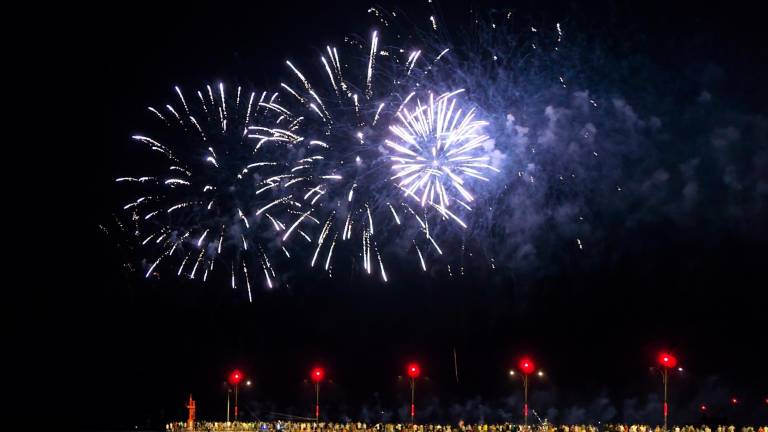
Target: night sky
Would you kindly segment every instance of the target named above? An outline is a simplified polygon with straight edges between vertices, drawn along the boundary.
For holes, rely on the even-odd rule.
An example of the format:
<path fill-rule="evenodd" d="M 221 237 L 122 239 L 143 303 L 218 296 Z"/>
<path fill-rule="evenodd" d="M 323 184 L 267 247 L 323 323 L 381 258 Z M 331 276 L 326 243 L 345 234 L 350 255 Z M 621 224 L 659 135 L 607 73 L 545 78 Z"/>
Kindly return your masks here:
<path fill-rule="evenodd" d="M 766 51 L 761 17 L 747 3 L 605 2 L 510 2 L 505 4 L 442 2 L 441 11 L 447 21 L 460 26 L 469 19 L 466 11 L 508 7 L 540 23 L 562 22 L 570 34 L 582 35 L 584 46 L 597 46 L 606 58 L 599 73 L 600 88 L 627 101 L 641 117 L 659 116 L 665 128 L 664 151 L 639 153 L 614 173 L 629 185 L 655 178 L 653 170 L 635 170 L 630 164 L 679 167 L 693 155 L 701 155 L 696 204 L 683 205 L 675 175 L 655 193 L 639 188 L 634 200 L 614 207 L 590 195 L 593 241 L 585 254 L 556 236 L 540 239 L 535 263 L 451 278 L 398 269 L 388 285 L 354 272 L 329 279 L 310 273 L 297 275 L 289 286 L 255 293 L 253 303 L 221 281 L 207 284 L 172 277 L 149 281 L 123 267 L 127 257 L 97 227 L 121 206 L 113 179 L 135 163 L 128 137 L 143 125 L 146 104 L 169 97 L 174 83 L 194 87 L 202 83 L 235 80 L 262 88 L 280 83 L 284 59 L 314 56 L 317 48 L 350 34 L 367 34 L 372 23 L 362 2 L 297 2 L 283 1 L 170 6 L 139 2 L 96 8 L 99 16 L 75 29 L 88 58 L 82 78 L 91 82 L 84 94 L 93 110 L 74 130 L 89 129 L 83 161 L 81 238 L 71 256 L 75 263 L 66 274 L 71 305 L 58 312 L 67 326 L 51 347 L 66 354 L 66 388 L 74 389 L 70 414 L 83 429 L 156 427 L 185 417 L 184 400 L 193 393 L 202 419 L 223 419 L 225 407 L 225 377 L 236 366 L 253 379 L 254 387 L 241 393 L 244 417 L 268 419 L 273 412 L 310 416 L 313 396 L 306 376 L 313 365 L 324 364 L 329 380 L 321 394 L 327 417 L 380 420 L 383 412 L 395 421 L 409 394 L 403 376 L 405 362 L 419 360 L 425 377 L 417 386 L 417 404 L 424 407 L 423 421 L 518 420 L 521 387 L 506 374 L 522 354 L 531 354 L 548 374 L 545 380 L 533 383 L 532 407 L 555 422 L 659 421 L 661 380 L 649 370 L 659 349 L 675 351 L 686 371 L 672 380 L 673 421 L 768 421 L 766 358 L 766 270 L 768 238 L 768 132 Z M 702 140 L 730 127 L 737 129 L 739 148 L 725 156 L 710 151 Z M 703 115 L 697 101 L 704 91 L 717 102 Z M 584 49 L 584 63 L 596 68 L 594 49 Z M 410 16 L 424 16 L 422 3 L 410 7 Z M 702 402 L 712 407 L 706 419 L 696 409 Z M 721 184 L 736 177 L 739 189 L 729 189 Z M 453 350 L 457 352 L 459 383 L 454 376 Z M 728 406 L 731 395 L 744 401 L 735 407 Z M 727 168 L 714 162 L 729 157 Z"/>

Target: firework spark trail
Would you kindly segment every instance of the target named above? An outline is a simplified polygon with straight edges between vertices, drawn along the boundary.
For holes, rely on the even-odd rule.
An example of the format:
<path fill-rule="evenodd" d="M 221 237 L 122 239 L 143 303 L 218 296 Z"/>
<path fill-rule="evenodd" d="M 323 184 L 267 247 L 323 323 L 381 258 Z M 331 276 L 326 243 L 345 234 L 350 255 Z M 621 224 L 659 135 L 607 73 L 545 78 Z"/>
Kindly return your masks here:
<path fill-rule="evenodd" d="M 233 288 L 237 286 L 237 279 L 243 279 L 252 302 L 250 265 L 259 265 L 264 272 L 266 286 L 272 288 L 277 277 L 266 251 L 276 249 L 277 232 L 285 230 L 284 221 L 290 209 L 300 206 L 290 195 L 281 195 L 284 184 L 295 179 L 287 157 L 292 151 L 289 145 L 296 137 L 288 130 L 282 130 L 279 136 L 270 135 L 255 144 L 248 137 L 248 127 L 258 116 L 255 93 L 243 94 L 243 88 L 238 86 L 235 92 L 227 92 L 224 83 L 218 83 L 215 93 L 211 86 L 197 92 L 198 99 L 186 97 L 180 86 L 173 87 L 178 100 L 165 105 L 166 116 L 154 107 L 149 109 L 163 124 L 152 133 L 132 136 L 134 141 L 147 145 L 152 152 L 161 155 L 145 164 L 145 169 L 154 169 L 155 175 L 125 176 L 117 178 L 116 182 L 134 186 L 132 192 L 141 194 L 122 207 L 142 223 L 135 228 L 149 259 L 145 276 L 159 275 L 162 262 L 172 266 L 178 276 L 207 280 L 216 260 L 227 261 Z M 183 109 L 174 108 L 173 103 L 180 103 Z M 280 106 L 270 103 L 276 110 Z"/>

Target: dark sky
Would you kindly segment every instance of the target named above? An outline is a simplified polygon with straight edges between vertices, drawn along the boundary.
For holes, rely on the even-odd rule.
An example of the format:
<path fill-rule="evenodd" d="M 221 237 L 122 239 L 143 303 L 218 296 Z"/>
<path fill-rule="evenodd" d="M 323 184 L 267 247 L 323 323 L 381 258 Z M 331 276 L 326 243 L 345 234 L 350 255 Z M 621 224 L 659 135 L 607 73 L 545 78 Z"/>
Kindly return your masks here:
<path fill-rule="evenodd" d="M 613 241 L 588 263 L 578 259 L 558 261 L 553 270 L 526 277 L 512 271 L 450 279 L 406 273 L 387 286 L 358 275 L 332 280 L 302 277 L 289 288 L 257 294 L 252 305 L 229 287 L 180 281 L 148 282 L 121 269 L 123 257 L 96 228 L 120 204 L 113 196 L 112 180 L 123 165 L 127 141 L 148 101 L 164 100 L 173 85 L 233 79 L 261 87 L 278 83 L 284 58 L 314 54 L 315 47 L 350 33 L 367 33 L 370 24 L 363 2 L 275 2 L 215 2 L 192 6 L 134 2 L 105 7 L 73 31 L 87 54 L 80 78 L 91 83 L 82 95 L 92 108 L 90 126 L 99 129 L 88 147 L 82 196 L 90 210 L 74 257 L 77 263 L 67 274 L 71 304 L 61 318 L 72 327 L 53 345 L 67 356 L 68 385 L 77 396 L 70 414 L 86 429 L 156 426 L 184 417 L 183 401 L 191 391 L 198 401 L 200 418 L 221 419 L 225 404 L 224 378 L 236 366 L 253 378 L 256 387 L 242 395 L 247 417 L 269 418 L 270 411 L 309 415 L 311 392 L 305 378 L 312 365 L 323 363 L 332 382 L 323 389 L 329 416 L 359 418 L 363 406 L 394 412 L 404 403 L 408 388 L 398 379 L 407 360 L 419 359 L 427 379 L 418 385 L 422 404 L 441 408 L 429 420 L 453 421 L 482 411 L 466 401 L 519 413 L 519 387 L 505 373 L 522 353 L 531 353 L 548 373 L 547 380 L 535 383 L 534 409 L 557 408 L 559 419 L 629 419 L 653 403 L 661 381 L 647 370 L 659 348 L 674 350 L 688 371 L 672 383 L 681 418 L 698 422 L 697 403 L 713 405 L 715 419 L 768 420 L 766 359 L 766 218 L 707 219 L 704 206 L 686 216 L 687 224 L 659 216 L 634 225 L 631 231 L 606 229 Z M 565 21 L 615 54 L 635 53 L 673 78 L 684 64 L 716 64 L 728 78 L 719 88 L 739 113 L 766 117 L 766 56 L 759 14 L 746 3 L 598 2 L 589 4 L 517 2 L 518 11 L 548 22 Z M 461 23 L 469 2 L 443 2 L 446 18 Z M 452 349 L 457 349 L 460 383 L 455 382 Z M 745 400 L 737 409 L 726 406 L 730 394 Z M 753 146 L 765 150 L 764 133 Z M 604 400 L 620 411 L 611 416 Z M 714 194 L 707 206 L 721 206 Z M 756 215 L 766 217 L 764 201 Z M 573 414 L 576 407 L 584 407 L 583 416 Z"/>

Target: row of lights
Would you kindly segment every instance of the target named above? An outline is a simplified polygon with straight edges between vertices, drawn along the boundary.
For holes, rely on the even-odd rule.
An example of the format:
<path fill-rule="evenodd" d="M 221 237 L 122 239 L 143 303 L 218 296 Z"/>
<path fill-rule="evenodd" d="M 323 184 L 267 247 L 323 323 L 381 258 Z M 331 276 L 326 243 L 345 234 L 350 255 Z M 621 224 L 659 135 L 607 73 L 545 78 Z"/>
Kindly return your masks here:
<path fill-rule="evenodd" d="M 421 375 L 421 368 L 419 364 L 415 362 L 407 363 L 406 369 L 406 373 L 410 379 L 411 385 L 411 422 L 414 423 L 415 413 L 415 380 Z M 519 368 L 523 375 L 524 379 L 524 391 L 525 395 L 524 414 L 526 425 L 527 423 L 528 410 L 527 395 L 527 377 L 535 371 L 535 366 L 533 361 L 528 357 L 523 357 L 519 363 Z M 315 385 L 316 396 L 315 411 L 315 419 L 319 421 L 319 385 L 325 376 L 325 370 L 321 367 L 314 367 L 310 373 L 310 378 Z M 229 381 L 235 388 L 235 422 L 238 418 L 238 398 L 237 398 L 239 386 L 244 377 L 243 373 L 237 369 L 232 371 L 229 377 Z M 539 370 L 536 375 L 543 378 L 543 371 Z M 514 369 L 509 371 L 510 376 L 516 376 Z M 252 382 L 248 380 L 244 383 L 250 388 Z M 227 410 L 227 421 L 229 421 L 229 407 Z"/>
<path fill-rule="evenodd" d="M 677 365 L 678 361 L 674 355 L 668 352 L 661 352 L 658 356 L 657 361 L 661 369 L 664 387 L 664 403 L 663 407 L 664 421 L 664 430 L 666 430 L 668 413 L 667 391 L 669 370 L 675 369 L 679 372 L 683 372 L 683 368 Z M 536 369 L 534 361 L 526 355 L 518 362 L 518 368 L 523 377 L 524 395 L 524 407 L 523 412 L 525 425 L 527 425 L 528 409 L 528 377 L 535 373 L 539 377 L 544 377 L 544 372 Z M 413 424 L 415 413 L 415 381 L 421 374 L 420 364 L 413 362 L 406 364 L 406 372 L 411 381 L 411 420 Z M 316 420 L 319 419 L 319 385 L 325 377 L 325 370 L 321 367 L 314 367 L 310 373 L 310 378 L 315 385 L 316 394 L 315 415 Z M 240 370 L 234 370 L 229 377 L 229 381 L 235 388 L 235 421 L 238 417 L 237 392 L 240 383 L 245 376 Z M 519 373 L 514 369 L 509 369 L 509 376 L 514 377 Z M 740 402 L 736 397 L 732 397 L 730 401 L 732 405 L 736 405 Z M 702 412 L 708 411 L 707 405 L 703 404 L 699 407 Z M 245 385 L 250 387 L 252 383 L 246 379 Z M 768 405 L 768 397 L 764 401 Z M 229 414 L 228 409 L 227 418 Z"/>

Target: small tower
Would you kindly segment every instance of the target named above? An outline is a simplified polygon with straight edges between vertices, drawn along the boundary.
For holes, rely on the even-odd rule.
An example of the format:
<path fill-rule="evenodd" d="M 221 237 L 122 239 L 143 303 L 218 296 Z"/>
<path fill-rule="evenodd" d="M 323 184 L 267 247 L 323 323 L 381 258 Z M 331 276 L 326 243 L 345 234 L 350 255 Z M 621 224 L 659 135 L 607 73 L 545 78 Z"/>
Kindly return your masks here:
<path fill-rule="evenodd" d="M 187 425 L 188 430 L 194 430 L 194 426 L 196 415 L 196 404 L 192 397 L 191 393 L 186 407 L 189 411 Z"/>

